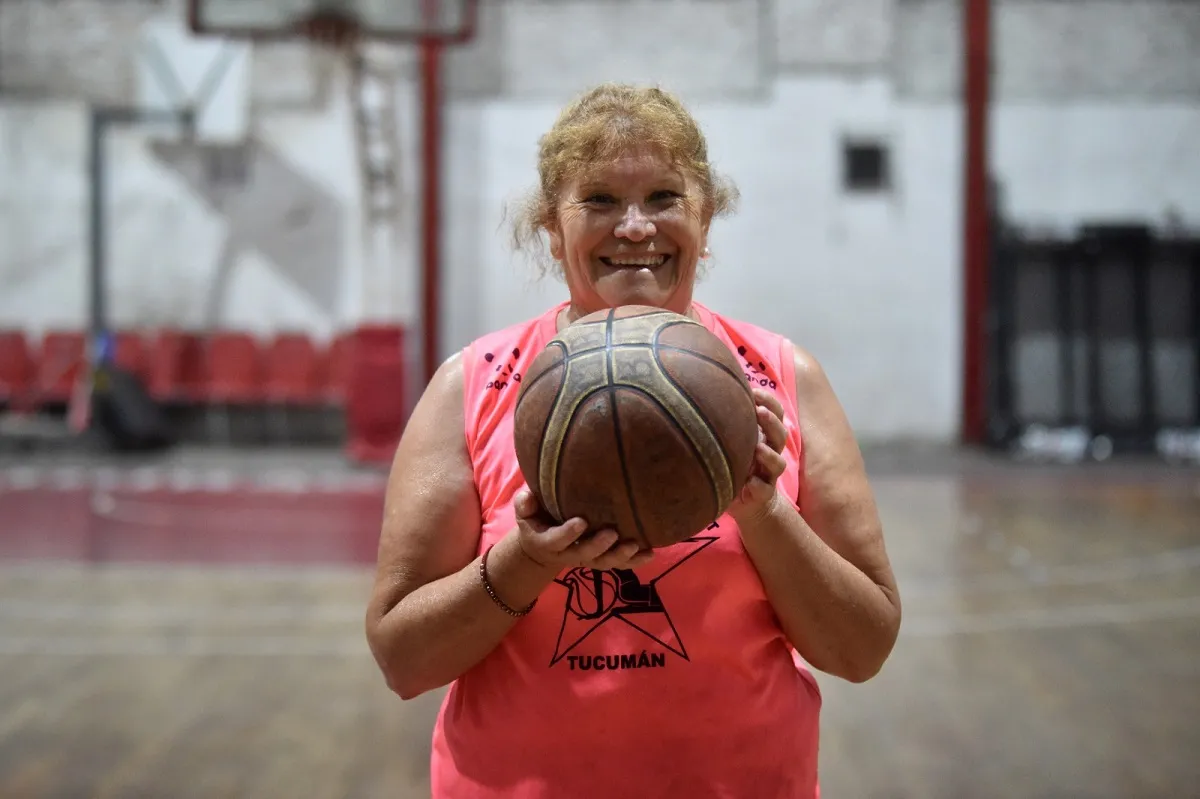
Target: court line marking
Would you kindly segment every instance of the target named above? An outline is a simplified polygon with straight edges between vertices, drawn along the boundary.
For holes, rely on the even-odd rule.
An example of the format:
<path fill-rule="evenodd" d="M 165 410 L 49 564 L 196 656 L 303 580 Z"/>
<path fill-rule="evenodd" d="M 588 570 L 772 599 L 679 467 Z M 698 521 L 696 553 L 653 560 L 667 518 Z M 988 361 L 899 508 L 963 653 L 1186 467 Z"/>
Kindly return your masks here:
<path fill-rule="evenodd" d="M 94 492 L 91 501 L 91 511 L 96 518 L 119 524 L 144 527 L 177 527 L 188 523 L 209 528 L 216 525 L 266 527 L 276 524 L 281 515 L 300 515 L 310 524 L 314 518 L 327 518 L 337 521 L 345 518 L 348 512 L 347 508 L 337 506 L 324 508 L 296 507 L 287 504 L 256 507 L 231 507 L 219 506 L 196 508 L 168 500 L 161 501 L 120 497 L 103 492 Z"/>
<path fill-rule="evenodd" d="M 904 599 L 922 599 L 972 595 L 1013 593 L 1046 588 L 1111 584 L 1119 581 L 1182 573 L 1200 568 L 1200 546 L 1196 546 L 1091 563 L 1066 564 L 1058 566 L 1029 566 L 1020 571 L 983 573 L 950 578 L 922 575 L 898 575 Z M 74 581 L 82 578 L 146 583 L 175 581 L 181 577 L 207 579 L 222 582 L 286 582 L 300 584 L 316 584 L 335 579 L 357 578 L 368 581 L 373 571 L 372 565 L 287 564 L 232 564 L 215 567 L 210 564 L 82 564 L 72 561 L 42 561 L 0 564 L 0 577 L 55 578 Z"/>
<path fill-rule="evenodd" d="M 941 598 L 951 596 L 1024 592 L 1032 589 L 1109 584 L 1127 580 L 1187 572 L 1200 568 L 1200 546 L 1094 562 L 1049 566 L 1034 564 L 1009 572 L 994 572 L 943 578 L 915 575 L 898 575 L 903 598 Z"/>
<path fill-rule="evenodd" d="M 907 619 L 902 623 L 901 638 L 932 638 L 1001 632 L 1076 629 L 1088 627 L 1133 624 L 1200 617 L 1200 595 L 1173 599 L 1138 602 L 1094 604 L 953 616 L 945 618 L 923 618 Z"/>
<path fill-rule="evenodd" d="M 0 636 L 0 656 L 131 657 L 160 656 L 209 657 L 306 657 L 371 658 L 365 637 L 270 636 L 240 637 L 190 636 L 186 638 L 114 636 L 114 637 L 87 636 Z"/>
<path fill-rule="evenodd" d="M 173 563 L 154 562 L 142 564 L 127 562 L 99 563 L 82 563 L 77 559 L 12 562 L 0 564 L 0 576 L 31 579 L 98 580 L 103 584 L 132 581 L 144 583 L 164 582 L 173 583 L 180 579 L 204 579 L 209 581 L 242 583 L 285 582 L 304 585 L 316 585 L 332 579 L 343 580 L 350 578 L 369 580 L 374 571 L 374 564 L 287 563 L 238 563 L 222 564 L 177 562 Z"/>
<path fill-rule="evenodd" d="M 258 604 L 252 607 L 231 607 L 227 605 L 167 604 L 137 604 L 127 601 L 109 604 L 95 601 L 86 604 L 42 602 L 34 600 L 20 600 L 0 599 L 0 620 L 41 622 L 62 621 L 137 623 L 150 625 L 189 622 L 207 623 L 274 624 L 281 622 L 348 623 L 363 624 L 369 600 L 365 593 L 361 604 L 313 602 L 307 605 L 301 597 L 297 603 L 281 604 Z"/>
<path fill-rule="evenodd" d="M 387 475 L 373 472 L 357 473 L 331 469 L 273 466 L 258 470 L 219 467 L 167 465 L 161 466 L 95 467 L 73 464 L 49 466 L 0 466 L 0 493 L 36 491 L 66 492 L 91 489 L 142 493 L 162 491 L 177 493 L 277 493 L 290 494 L 314 491 L 325 493 L 381 493 L 386 486 Z"/>
<path fill-rule="evenodd" d="M 145 656 L 226 657 L 369 657 L 365 636 L 303 634 L 289 636 L 233 635 L 126 635 L 0 635 L 0 656 L 140 657 Z M 955 618 L 915 618 L 906 620 L 901 631 L 901 639 L 926 639 L 1005 632 L 1057 630 L 1132 624 L 1200 617 L 1200 595 L 1174 599 L 1118 604 L 1099 604 L 962 616 Z"/>

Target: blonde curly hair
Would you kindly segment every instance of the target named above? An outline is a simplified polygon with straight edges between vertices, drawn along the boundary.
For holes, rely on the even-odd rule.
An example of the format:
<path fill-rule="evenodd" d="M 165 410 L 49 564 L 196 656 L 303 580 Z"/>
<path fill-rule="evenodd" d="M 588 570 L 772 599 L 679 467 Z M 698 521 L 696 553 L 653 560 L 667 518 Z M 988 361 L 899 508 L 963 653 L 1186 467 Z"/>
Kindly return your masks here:
<path fill-rule="evenodd" d="M 553 126 L 539 141 L 538 166 L 539 185 L 524 198 L 516 210 L 513 228 L 513 244 L 517 250 L 531 255 L 542 274 L 562 268 L 550 257 L 543 233 L 557 221 L 558 194 L 565 183 L 607 163 L 633 147 L 649 147 L 667 155 L 669 160 L 695 180 L 702 193 L 702 211 L 707 219 L 731 213 L 739 196 L 732 182 L 717 174 L 709 160 L 707 142 L 698 124 L 679 99 L 661 88 L 606 82 L 581 94 L 562 110 Z"/>

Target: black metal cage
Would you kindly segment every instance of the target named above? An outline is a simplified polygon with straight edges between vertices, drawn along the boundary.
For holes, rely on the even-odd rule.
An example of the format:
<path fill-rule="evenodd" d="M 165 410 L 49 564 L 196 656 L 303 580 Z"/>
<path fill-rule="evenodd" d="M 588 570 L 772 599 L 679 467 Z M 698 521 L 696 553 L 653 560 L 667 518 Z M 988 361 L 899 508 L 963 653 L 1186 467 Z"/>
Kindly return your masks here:
<path fill-rule="evenodd" d="M 1104 439 L 1106 452 L 1155 452 L 1166 430 L 1200 430 L 1200 236 L 1159 231 L 1142 224 L 1088 224 L 1068 234 L 1045 233 L 999 223 L 994 228 L 990 322 L 989 438 L 994 446 L 1012 447 L 1032 428 L 1078 430 L 1090 440 Z"/>

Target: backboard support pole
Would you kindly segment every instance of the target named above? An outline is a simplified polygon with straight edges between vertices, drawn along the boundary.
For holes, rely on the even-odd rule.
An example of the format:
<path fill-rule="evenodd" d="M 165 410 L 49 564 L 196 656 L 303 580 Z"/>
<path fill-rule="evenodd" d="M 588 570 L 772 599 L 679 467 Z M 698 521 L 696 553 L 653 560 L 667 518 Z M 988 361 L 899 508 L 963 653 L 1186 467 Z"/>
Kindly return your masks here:
<path fill-rule="evenodd" d="M 989 136 L 991 49 L 991 0 L 961 0 L 964 9 L 962 35 L 964 69 L 963 102 L 964 144 L 962 244 L 963 248 L 963 307 L 962 326 L 963 334 L 960 442 L 969 445 L 984 443 L 987 431 L 988 336 L 990 243 Z"/>
<path fill-rule="evenodd" d="M 420 81 L 422 176 L 421 228 L 422 363 L 424 384 L 428 385 L 439 365 L 441 314 L 441 233 L 442 119 L 443 109 L 442 86 L 442 42 L 430 40 L 420 44 Z"/>
<path fill-rule="evenodd" d="M 88 329 L 84 371 L 74 388 L 68 404 L 68 427 L 78 435 L 97 428 L 98 420 L 92 412 L 95 373 L 112 365 L 115 355 L 115 344 L 109 316 L 108 289 L 108 170 L 107 147 L 109 132 L 114 129 L 147 124 L 176 123 L 190 131 L 194 125 L 195 116 L 192 109 L 156 110 L 134 107 L 92 106 L 90 110 L 88 129 L 88 197 L 87 214 L 88 240 L 87 263 Z"/>
<path fill-rule="evenodd" d="M 89 248 L 88 252 L 89 300 L 89 331 L 94 341 L 109 333 L 107 284 L 108 260 L 107 217 L 108 201 L 108 172 L 107 149 L 108 134 L 113 129 L 146 124 L 177 123 L 190 130 L 194 122 L 194 112 L 189 108 L 178 110 L 152 110 L 134 107 L 93 106 L 89 116 L 88 156 L 89 195 L 88 212 Z"/>

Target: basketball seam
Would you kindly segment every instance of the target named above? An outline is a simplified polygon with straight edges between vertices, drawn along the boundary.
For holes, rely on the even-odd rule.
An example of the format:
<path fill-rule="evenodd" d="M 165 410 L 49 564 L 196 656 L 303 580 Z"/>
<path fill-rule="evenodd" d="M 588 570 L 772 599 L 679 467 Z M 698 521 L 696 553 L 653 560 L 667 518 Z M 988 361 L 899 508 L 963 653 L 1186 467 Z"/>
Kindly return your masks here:
<path fill-rule="evenodd" d="M 549 480 L 553 494 L 553 508 L 546 507 L 555 518 L 561 519 L 563 515 L 559 500 L 561 477 L 562 470 L 561 465 L 566 438 L 577 416 L 587 400 L 598 391 L 603 390 L 602 386 L 579 397 L 570 409 L 566 418 L 562 420 L 561 428 L 562 433 L 555 441 L 555 451 L 549 460 L 548 467 L 552 472 L 552 476 Z M 560 396 L 562 391 L 569 382 L 570 376 L 570 363 L 564 371 L 563 383 L 560 389 Z M 560 406 L 557 402 L 551 409 L 551 419 L 558 411 Z"/>
<path fill-rule="evenodd" d="M 576 357 L 596 352 L 617 349 L 649 348 L 650 345 L 634 343 L 616 344 L 605 344 L 572 352 L 566 346 L 558 334 L 546 347 L 553 345 L 560 347 L 564 354 L 564 363 Z M 685 352 L 716 366 L 740 380 L 742 376 L 732 371 L 724 364 L 705 355 L 669 345 L 661 345 L 666 349 Z M 691 319 L 670 319 L 654 331 L 656 336 L 666 328 L 679 325 L 694 325 L 701 326 L 699 322 Z M 672 317 L 677 315 L 672 312 L 662 311 L 653 311 L 633 316 L 623 317 L 619 321 L 638 319 L 660 315 Z M 524 390 L 528 390 L 545 376 L 550 370 L 545 370 L 525 385 Z M 582 324 L 574 323 L 572 327 L 590 327 L 607 323 L 607 318 Z"/>
<path fill-rule="evenodd" d="M 659 315 L 677 315 L 672 312 L 659 309 L 648 311 L 644 313 L 623 317 L 619 320 L 613 321 L 622 321 L 636 319 L 643 319 L 647 317 Z M 602 325 L 607 325 L 609 321 L 608 316 L 603 319 L 595 320 L 588 322 L 578 322 L 570 323 L 567 327 L 587 328 Z M 689 323 L 698 324 L 693 320 L 688 320 Z M 615 310 L 610 308 L 610 313 Z"/>
<path fill-rule="evenodd" d="M 569 365 L 565 345 L 561 342 L 551 342 L 550 346 L 556 346 L 563 350 L 564 354 L 562 379 L 556 391 L 548 413 L 544 421 L 540 435 L 537 461 L 538 475 L 538 488 L 547 504 L 552 505 L 554 515 L 558 512 L 558 499 L 557 478 L 559 470 L 557 462 L 553 465 L 555 471 L 553 483 L 554 497 L 545 498 L 545 481 L 542 472 L 542 462 L 544 455 L 544 450 L 547 444 L 546 439 L 554 413 L 560 403 L 567 381 Z M 537 376 L 533 383 L 553 370 L 553 365 Z M 519 397 L 514 412 L 520 407 L 521 396 Z M 527 394 L 528 387 L 522 394 Z"/>
<path fill-rule="evenodd" d="M 689 324 L 699 325 L 699 323 L 689 319 L 683 320 L 672 320 L 660 326 L 654 333 L 655 346 L 660 346 L 664 349 L 679 352 L 685 352 L 690 355 L 705 361 L 719 368 L 739 381 L 746 379 L 745 374 L 731 369 L 726 365 L 717 360 L 706 355 L 670 345 L 658 345 L 658 339 L 667 328 Z"/>
<path fill-rule="evenodd" d="M 708 417 L 681 386 L 669 374 L 659 355 L 656 333 L 652 354 L 655 363 L 661 376 L 693 410 L 699 418 L 705 421 L 708 432 L 725 462 L 725 472 L 728 473 L 730 486 L 734 491 L 732 470 L 728 452 L 722 444 L 719 436 L 708 426 Z M 681 425 L 677 425 L 684 435 L 708 475 L 713 494 L 714 510 L 719 512 L 722 505 L 720 488 L 717 483 L 717 478 L 689 431 Z M 665 415 L 674 420 L 673 415 L 664 407 Z"/>
<path fill-rule="evenodd" d="M 613 343 L 615 322 L 659 316 L 675 316 L 664 312 L 649 312 L 616 320 L 616 309 L 611 309 L 604 319 L 586 323 L 589 327 L 604 323 L 605 327 L 605 344 L 572 352 L 561 338 L 556 336 L 548 345 L 557 347 L 562 353 L 563 374 L 542 427 L 538 458 L 538 482 L 540 488 L 549 489 L 546 504 L 556 517 L 562 514 L 559 505 L 565 439 L 580 411 L 592 397 L 603 391 L 608 393 L 612 409 L 616 452 L 637 534 L 645 544 L 649 545 L 633 489 L 626 457 L 626 448 L 620 425 L 617 390 L 623 388 L 636 392 L 651 402 L 682 437 L 708 476 L 714 507 L 720 509 L 722 491 L 713 466 L 708 463 L 693 435 L 676 419 L 668 406 L 650 391 L 634 384 L 616 380 L 615 354 L 617 350 L 645 350 L 651 355 L 661 377 L 701 421 L 707 419 L 702 410 L 667 372 L 660 353 L 671 352 L 685 354 L 715 367 L 740 383 L 745 376 L 719 360 L 683 347 L 660 343 L 660 335 L 669 328 L 684 325 L 702 325 L 691 319 L 671 319 L 655 327 L 650 343 Z M 586 355 L 597 354 L 604 351 L 606 382 L 579 397 L 561 424 L 563 433 L 553 445 L 554 452 L 547 451 L 551 423 L 559 413 L 573 360 Z M 729 453 L 718 435 L 706 425 L 706 429 L 722 460 L 732 488 L 733 475 L 730 468 Z M 526 393 L 555 369 L 551 366 L 526 383 L 521 394 Z M 544 465 L 553 470 L 553 475 L 544 475 L 542 467 L 547 457 L 552 460 Z M 518 397 L 514 412 L 520 409 L 522 397 Z"/>
<path fill-rule="evenodd" d="M 746 380 L 746 376 L 730 368 L 725 364 L 716 359 L 695 351 L 671 345 L 659 345 L 659 350 L 664 351 L 682 353 L 706 362 L 718 368 L 737 381 L 741 382 Z"/>
<path fill-rule="evenodd" d="M 514 407 L 514 414 L 520 411 L 522 403 L 526 398 L 529 388 L 534 385 L 553 370 L 553 366 L 545 369 L 532 380 L 523 384 L 523 391 L 519 392 Z M 552 346 L 559 348 L 563 353 L 563 360 L 558 363 L 565 364 L 569 357 L 565 344 L 561 341 L 553 340 L 546 347 L 547 350 Z"/>
<path fill-rule="evenodd" d="M 554 346 L 560 348 L 564 354 L 563 360 L 561 362 L 564 366 L 570 362 L 575 356 L 570 354 L 565 344 L 561 341 L 556 339 L 550 342 L 547 347 Z M 523 392 L 528 392 L 552 370 L 548 369 L 540 373 L 531 380 L 527 381 L 523 381 Z M 603 347 L 594 347 L 576 354 L 586 354 L 600 351 Z M 520 405 L 520 399 L 518 399 L 517 409 Z"/>
<path fill-rule="evenodd" d="M 603 389 L 599 388 L 581 396 L 572 409 L 569 416 L 563 422 L 562 427 L 563 433 L 558 439 L 556 456 L 551 464 L 554 470 L 553 481 L 553 512 L 556 517 L 561 519 L 562 513 L 559 500 L 562 473 L 561 462 L 566 438 L 569 434 L 574 421 L 580 410 L 591 396 Z M 567 377 L 564 373 L 564 386 Z"/>
<path fill-rule="evenodd" d="M 614 380 L 613 348 L 611 344 L 615 312 L 613 308 L 608 314 L 606 332 L 606 379 L 614 427 L 614 433 L 617 456 L 626 490 L 627 501 L 641 542 L 648 547 L 650 542 L 646 538 L 642 521 L 639 514 L 626 461 L 623 437 L 621 432 L 619 411 Z"/>
<path fill-rule="evenodd" d="M 638 386 L 625 383 L 619 383 L 614 388 L 635 392 L 649 400 L 662 414 L 669 424 L 677 430 L 699 462 L 704 463 L 703 454 L 686 430 L 671 413 L 669 408 L 664 405 L 650 392 Z M 710 483 L 715 495 L 717 490 L 714 482 L 709 472 Z M 713 496 L 719 508 L 719 496 Z M 701 419 L 705 418 L 702 414 L 698 414 Z M 604 389 L 597 389 L 593 394 Z"/>
<path fill-rule="evenodd" d="M 564 349 L 564 364 L 578 357 L 602 351 L 613 350 L 628 350 L 641 349 L 650 350 L 654 345 L 633 343 L 615 344 L 610 347 L 600 346 L 592 347 L 572 353 L 567 352 L 565 345 L 561 341 L 555 340 L 550 343 Z M 718 360 L 692 350 L 670 345 L 659 345 L 662 351 L 683 353 L 703 361 L 720 369 L 735 379 L 740 381 L 745 380 L 745 375 L 736 372 Z M 529 390 L 548 374 L 550 370 L 545 370 L 530 381 L 523 384 L 525 392 Z"/>

